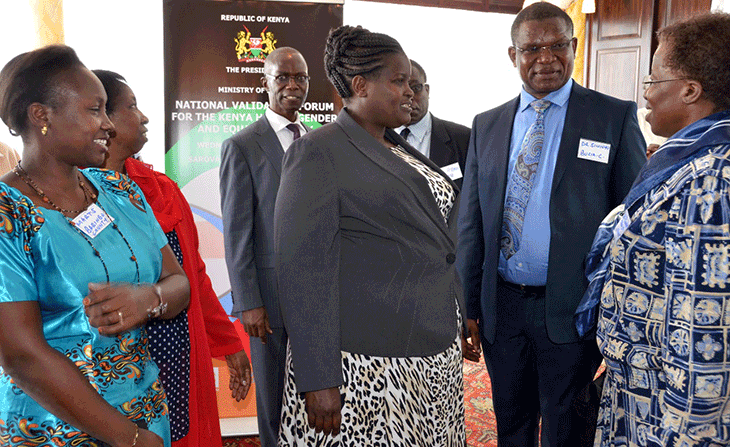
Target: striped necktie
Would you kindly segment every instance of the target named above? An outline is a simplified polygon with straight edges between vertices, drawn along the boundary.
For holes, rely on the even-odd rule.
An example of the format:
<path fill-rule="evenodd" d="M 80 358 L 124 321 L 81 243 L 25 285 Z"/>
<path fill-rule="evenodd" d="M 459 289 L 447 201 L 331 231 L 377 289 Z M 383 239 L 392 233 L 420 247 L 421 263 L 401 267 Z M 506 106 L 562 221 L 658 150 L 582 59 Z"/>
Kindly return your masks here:
<path fill-rule="evenodd" d="M 501 242 L 501 250 L 507 260 L 519 250 L 526 210 L 539 163 L 544 140 L 544 113 L 551 104 L 550 100 L 534 100 L 530 105 L 536 112 L 536 119 L 527 132 L 524 139 L 515 165 L 508 182 L 507 197 L 505 201 Z"/>

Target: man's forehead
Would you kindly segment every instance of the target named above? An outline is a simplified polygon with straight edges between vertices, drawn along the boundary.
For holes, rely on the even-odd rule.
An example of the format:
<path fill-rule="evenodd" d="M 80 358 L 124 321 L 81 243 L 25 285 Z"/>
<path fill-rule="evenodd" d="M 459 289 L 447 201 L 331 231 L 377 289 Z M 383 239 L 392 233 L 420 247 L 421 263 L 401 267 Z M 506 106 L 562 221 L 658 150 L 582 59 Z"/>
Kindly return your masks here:
<path fill-rule="evenodd" d="M 264 72 L 271 74 L 281 74 L 300 73 L 308 71 L 306 63 L 300 55 L 292 52 L 293 53 L 283 53 L 275 55 L 275 57 L 269 57 L 264 64 Z"/>
<path fill-rule="evenodd" d="M 531 41 L 533 40 L 540 41 L 545 39 L 554 37 L 555 35 L 573 37 L 569 35 L 569 28 L 566 22 L 558 17 L 545 18 L 547 19 L 530 20 L 523 22 L 520 26 L 516 37 L 518 40 L 527 41 Z"/>

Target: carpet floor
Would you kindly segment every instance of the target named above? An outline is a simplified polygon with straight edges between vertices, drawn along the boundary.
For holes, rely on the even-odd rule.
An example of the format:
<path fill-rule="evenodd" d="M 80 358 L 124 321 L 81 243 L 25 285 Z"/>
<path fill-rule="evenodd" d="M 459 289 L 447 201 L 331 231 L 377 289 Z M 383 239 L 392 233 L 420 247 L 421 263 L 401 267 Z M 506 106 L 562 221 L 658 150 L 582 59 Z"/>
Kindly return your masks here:
<path fill-rule="evenodd" d="M 497 447 L 496 425 L 491 396 L 491 383 L 483 361 L 476 363 L 465 361 L 464 366 L 465 400 L 465 411 L 467 446 L 472 447 Z M 261 446 L 257 436 L 251 437 L 238 437 L 224 438 L 224 447 L 246 447 Z"/>

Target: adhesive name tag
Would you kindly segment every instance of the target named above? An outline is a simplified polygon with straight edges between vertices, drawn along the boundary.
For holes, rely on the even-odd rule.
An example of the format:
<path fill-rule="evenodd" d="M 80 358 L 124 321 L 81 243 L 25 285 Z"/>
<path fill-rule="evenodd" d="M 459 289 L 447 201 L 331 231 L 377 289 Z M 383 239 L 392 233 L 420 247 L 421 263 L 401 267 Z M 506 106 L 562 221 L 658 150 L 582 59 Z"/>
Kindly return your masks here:
<path fill-rule="evenodd" d="M 441 167 L 442 171 L 447 175 L 448 175 L 450 179 L 455 180 L 462 178 L 463 174 L 459 165 L 457 161 L 456 163 Z"/>
<path fill-rule="evenodd" d="M 610 144 L 586 139 L 580 139 L 578 151 L 578 158 L 599 162 L 607 164 L 609 160 L 610 150 Z"/>
<path fill-rule="evenodd" d="M 85 211 L 72 220 L 73 223 L 78 229 L 91 238 L 95 238 L 99 233 L 111 223 L 111 219 L 99 206 L 94 203 L 88 207 Z"/>
<path fill-rule="evenodd" d="M 624 213 L 621 217 L 619 221 L 613 230 L 613 235 L 614 239 L 620 238 L 623 233 L 627 230 L 630 224 L 630 218 L 628 213 Z"/>

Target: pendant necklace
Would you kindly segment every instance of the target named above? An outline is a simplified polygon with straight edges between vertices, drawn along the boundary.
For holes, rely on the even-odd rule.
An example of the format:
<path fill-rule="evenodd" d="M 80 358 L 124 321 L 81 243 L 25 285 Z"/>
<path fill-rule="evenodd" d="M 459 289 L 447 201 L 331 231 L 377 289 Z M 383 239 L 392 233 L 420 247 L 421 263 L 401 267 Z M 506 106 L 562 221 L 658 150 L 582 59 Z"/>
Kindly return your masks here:
<path fill-rule="evenodd" d="M 19 161 L 17 165 L 13 168 L 13 173 L 26 183 L 43 201 L 61 213 L 67 221 L 84 239 L 89 244 L 93 251 L 95 256 L 99 259 L 104 269 L 107 283 L 110 282 L 109 272 L 106 264 L 101 254 L 92 242 L 91 238 L 78 228 L 71 218 L 65 214 L 79 215 L 86 210 L 93 200 L 97 199 L 97 195 L 92 192 L 83 180 L 82 174 L 77 171 L 79 176 L 79 185 L 83 192 L 84 196 L 84 209 L 80 210 L 67 210 L 58 206 L 42 191 L 21 166 Z M 96 200 L 96 205 L 102 210 L 111 224 L 112 228 L 118 233 L 127 246 L 131 255 L 129 259 L 135 263 L 136 273 L 136 282 L 140 283 L 140 273 L 138 261 L 130 244 L 117 225 L 111 218 L 100 202 Z"/>

